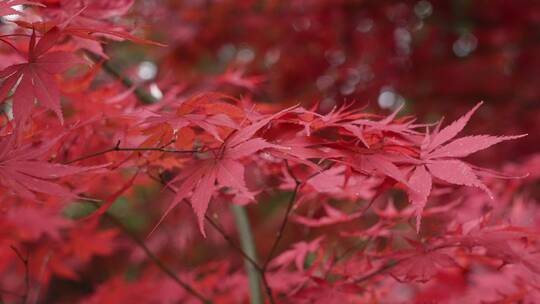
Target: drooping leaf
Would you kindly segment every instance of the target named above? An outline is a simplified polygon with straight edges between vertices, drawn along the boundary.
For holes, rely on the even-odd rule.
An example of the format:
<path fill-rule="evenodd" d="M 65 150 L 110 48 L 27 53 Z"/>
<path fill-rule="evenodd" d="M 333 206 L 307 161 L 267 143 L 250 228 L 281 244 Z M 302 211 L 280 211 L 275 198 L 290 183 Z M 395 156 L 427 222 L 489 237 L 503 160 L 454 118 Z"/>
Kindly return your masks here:
<path fill-rule="evenodd" d="M 0 184 L 6 186 L 10 191 L 22 197 L 29 199 L 36 199 L 35 193 L 42 193 L 54 196 L 69 198 L 75 198 L 78 196 L 69 189 L 54 180 L 59 178 L 78 174 L 105 167 L 104 166 L 80 167 L 47 162 L 42 160 L 43 156 L 47 153 L 51 146 L 59 140 L 59 137 L 40 147 L 35 147 L 31 145 L 27 145 L 17 146 L 16 134 L 14 133 L 6 137 L 0 138 L 0 169 Z"/>
<path fill-rule="evenodd" d="M 409 184 L 410 188 L 409 193 L 409 198 L 411 202 L 415 211 L 416 217 L 416 229 L 419 233 L 423 210 L 427 202 L 428 197 L 431 191 L 432 184 L 432 180 L 431 176 L 424 166 L 419 166 L 415 168 L 413 173 L 409 180 Z"/>

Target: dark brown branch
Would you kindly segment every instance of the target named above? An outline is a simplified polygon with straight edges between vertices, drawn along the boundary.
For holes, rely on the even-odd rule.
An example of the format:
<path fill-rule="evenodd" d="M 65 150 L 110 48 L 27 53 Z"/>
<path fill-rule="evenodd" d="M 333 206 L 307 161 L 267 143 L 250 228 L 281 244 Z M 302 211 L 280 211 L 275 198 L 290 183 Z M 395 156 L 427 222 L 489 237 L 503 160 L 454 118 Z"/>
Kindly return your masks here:
<path fill-rule="evenodd" d="M 134 86 L 134 82 L 130 78 L 123 76 L 119 69 L 110 61 L 105 61 L 103 64 L 103 68 L 107 73 L 120 81 L 127 88 L 131 88 Z M 134 92 L 135 96 L 144 104 L 152 104 L 158 101 L 158 99 L 154 97 L 147 92 L 143 89 L 139 87 L 135 87 Z M 96 63 L 101 61 L 100 57 L 88 51 L 84 53 Z"/>

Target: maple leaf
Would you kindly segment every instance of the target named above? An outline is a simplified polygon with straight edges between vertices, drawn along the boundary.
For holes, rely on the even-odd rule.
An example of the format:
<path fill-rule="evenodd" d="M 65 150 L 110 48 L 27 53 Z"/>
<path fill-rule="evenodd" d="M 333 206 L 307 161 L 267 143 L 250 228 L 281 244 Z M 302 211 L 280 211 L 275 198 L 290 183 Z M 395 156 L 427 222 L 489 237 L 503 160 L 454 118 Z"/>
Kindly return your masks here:
<path fill-rule="evenodd" d="M 36 199 L 35 193 L 42 193 L 54 196 L 69 198 L 77 198 L 69 189 L 54 182 L 55 179 L 82 173 L 92 170 L 105 167 L 105 165 L 89 167 L 80 167 L 46 162 L 41 159 L 60 138 L 52 139 L 47 143 L 37 147 L 33 146 L 29 144 L 17 146 L 16 141 L 17 134 L 13 133 L 0 139 L 0 183 L 21 197 L 34 200 Z"/>
<path fill-rule="evenodd" d="M 60 230 L 71 226 L 72 222 L 46 209 L 32 208 L 19 208 L 10 210 L 5 220 L 10 224 L 14 226 L 21 239 L 28 240 L 36 240 L 45 235 L 55 240 L 60 240 Z"/>
<path fill-rule="evenodd" d="M 0 72 L 0 79 L 5 79 L 0 88 L 0 100 L 4 100 L 7 96 L 10 90 L 16 87 L 13 95 L 13 114 L 15 122 L 23 122 L 30 117 L 35 98 L 45 107 L 55 112 L 63 125 L 63 117 L 60 104 L 60 95 L 58 87 L 54 79 L 54 75 L 62 73 L 77 64 L 82 63 L 82 60 L 73 53 L 62 51 L 50 51 L 63 33 L 56 27 L 49 30 L 36 44 L 36 34 L 33 30 L 30 40 L 26 63 L 16 64 L 7 67 Z"/>
<path fill-rule="evenodd" d="M 240 109 L 233 105 L 226 103 L 220 100 L 229 100 L 236 101 L 236 99 L 227 95 L 213 92 L 194 95 L 187 100 L 183 100 L 176 105 L 176 113 L 152 113 L 144 120 L 144 124 L 148 124 L 149 130 L 160 127 L 164 124 L 168 125 L 175 130 L 186 129 L 193 127 L 198 127 L 214 137 L 218 142 L 223 142 L 219 128 L 223 128 L 238 129 L 238 124 L 230 118 L 239 115 L 243 115 Z"/>
<path fill-rule="evenodd" d="M 538 232 L 526 227 L 506 225 L 494 226 L 484 226 L 489 218 L 489 213 L 487 216 L 472 220 L 463 224 L 458 230 L 461 234 L 455 237 L 454 240 L 458 241 L 463 245 L 467 247 L 471 247 L 479 246 L 485 248 L 487 255 L 501 259 L 505 263 L 516 263 L 520 262 L 536 273 L 540 273 L 539 268 L 534 263 L 530 263 L 532 255 L 522 246 L 525 241 L 538 238 Z"/>
<path fill-rule="evenodd" d="M 317 192 L 338 197 L 351 198 L 371 198 L 374 194 L 373 188 L 379 184 L 379 180 L 355 174 L 348 174 L 346 166 L 332 166 L 331 168 L 314 175 L 307 180 L 305 184 L 310 186 Z"/>
<path fill-rule="evenodd" d="M 460 267 L 449 254 L 433 250 L 428 251 L 419 251 L 415 252 L 408 257 L 398 263 L 391 271 L 392 276 L 399 281 L 411 281 L 426 282 L 430 279 L 442 269 Z"/>
<path fill-rule="evenodd" d="M 498 143 L 508 140 L 520 138 L 527 135 L 507 136 L 500 137 L 485 135 L 467 136 L 450 141 L 463 129 L 477 109 L 483 104 L 480 102 L 466 114 L 443 129 L 425 137 L 420 156 L 422 163 L 414 168 L 409 180 L 409 198 L 415 210 L 417 220 L 416 228 L 419 232 L 422 214 L 432 187 L 432 176 L 451 184 L 468 186 L 480 188 L 484 191 L 493 199 L 493 195 L 490 190 L 486 187 L 478 177 L 480 172 L 469 164 L 456 158 L 466 157 L 471 154 L 487 148 Z"/>
<path fill-rule="evenodd" d="M 244 165 L 239 161 L 243 158 L 251 155 L 261 150 L 270 148 L 283 149 L 284 147 L 270 143 L 259 137 L 252 138 L 259 130 L 276 118 L 290 111 L 291 107 L 280 112 L 254 122 L 229 136 L 220 147 L 219 151 L 210 151 L 214 154 L 207 159 L 195 162 L 169 183 L 172 184 L 182 181 L 177 190 L 177 193 L 170 205 L 151 233 L 155 230 L 172 209 L 174 209 L 182 200 L 187 198 L 191 195 L 191 204 L 197 217 L 199 227 L 202 234 L 206 237 L 204 226 L 204 217 L 211 199 L 215 191 L 225 186 L 239 196 L 253 201 L 254 195 L 247 188 L 244 178 Z"/>

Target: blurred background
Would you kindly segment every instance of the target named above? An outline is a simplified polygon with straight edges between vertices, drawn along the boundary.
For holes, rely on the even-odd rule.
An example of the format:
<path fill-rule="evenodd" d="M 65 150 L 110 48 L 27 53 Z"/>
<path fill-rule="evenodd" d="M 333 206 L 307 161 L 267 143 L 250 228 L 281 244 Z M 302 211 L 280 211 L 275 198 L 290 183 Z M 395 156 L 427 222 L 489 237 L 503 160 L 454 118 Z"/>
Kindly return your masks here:
<path fill-rule="evenodd" d="M 540 67 L 540 2 L 531 0 L 370 1 L 317 0 L 313 1 L 209 0 L 161 1 L 137 1 L 133 10 L 134 24 L 148 25 L 154 38 L 167 43 L 169 47 L 134 50 L 132 44 L 118 45 L 111 52 L 138 52 L 132 56 L 119 56 L 133 62 L 122 63 L 138 70 L 141 77 L 148 78 L 147 71 L 157 72 L 157 87 L 167 87 L 170 82 L 185 84 L 186 88 L 204 90 L 204 80 L 213 77 L 231 85 L 230 90 L 261 102 L 288 104 L 318 105 L 320 111 L 325 112 L 340 104 L 351 103 L 380 112 L 396 108 L 403 103 L 405 112 L 417 114 L 424 121 L 433 121 L 443 116 L 450 120 L 481 100 L 486 103 L 467 131 L 500 134 L 531 133 L 526 139 L 493 149 L 490 156 L 506 158 L 509 152 L 516 158 L 538 150 L 539 132 L 540 87 L 537 78 Z"/>

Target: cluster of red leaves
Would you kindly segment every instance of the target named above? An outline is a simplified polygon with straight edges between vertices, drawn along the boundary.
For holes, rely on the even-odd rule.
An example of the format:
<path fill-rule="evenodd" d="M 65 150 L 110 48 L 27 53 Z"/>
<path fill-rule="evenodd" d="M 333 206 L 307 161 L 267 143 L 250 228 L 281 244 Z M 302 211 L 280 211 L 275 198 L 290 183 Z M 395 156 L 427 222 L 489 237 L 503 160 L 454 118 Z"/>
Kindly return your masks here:
<path fill-rule="evenodd" d="M 540 173 L 539 157 L 504 166 L 502 173 L 474 165 L 463 158 L 504 141 L 518 139 L 525 135 L 477 135 L 456 137 L 482 108 L 480 103 L 452 123 L 418 123 L 414 116 L 403 115 L 398 94 L 371 82 L 372 72 L 362 60 L 391 42 L 356 39 L 344 25 L 346 53 L 333 44 L 335 33 L 320 26 L 343 15 L 353 19 L 359 5 L 343 1 L 294 2 L 289 10 L 272 1 L 262 6 L 260 19 L 249 14 L 255 5 L 249 1 L 224 1 L 206 8 L 197 4 L 164 6 L 152 12 L 166 15 L 151 26 L 167 28 L 187 55 L 180 61 L 163 56 L 158 81 L 145 83 L 145 73 L 119 70 L 110 62 L 123 57 L 103 48 L 110 39 L 163 52 L 164 45 L 133 34 L 131 11 L 148 16 L 149 1 L 42 1 L 0 0 L 1 29 L 0 100 L 3 112 L 0 129 L 1 234 L 0 239 L 0 298 L 2 302 L 100 303 L 257 302 L 256 288 L 269 303 L 456 302 L 460 303 L 540 301 L 540 268 L 536 265 L 539 249 L 538 230 L 540 219 L 533 188 Z M 263 38 L 252 37 L 249 44 L 267 52 L 259 59 L 248 46 L 237 53 L 236 62 L 226 64 L 218 75 L 198 74 L 199 56 L 223 43 L 243 39 L 233 29 L 272 29 L 268 37 L 290 30 L 291 23 L 300 40 L 282 41 L 278 49 Z M 373 15 L 390 14 L 377 31 L 394 31 L 397 47 L 386 50 L 402 70 L 410 56 L 410 42 L 402 41 L 412 26 L 410 6 L 366 5 L 366 11 Z M 248 261 L 255 270 L 255 286 L 242 265 L 246 254 L 235 242 L 232 205 L 249 209 L 256 248 L 264 263 L 258 264 L 255 257 Z M 334 102 L 358 89 L 392 97 L 391 113 L 371 114 L 354 102 Z M 297 105 L 270 104 L 259 101 L 294 98 L 306 83 L 317 84 L 321 97 L 307 89 Z M 371 30 L 374 16 L 364 15 L 354 30 L 364 35 Z M 229 30 L 224 27 L 232 9 L 247 15 L 234 21 Z M 422 20 L 430 2 L 420 0 L 413 10 Z M 385 64 L 373 64 L 378 73 L 396 70 L 392 59 Z M 288 22 L 267 26 L 282 9 Z M 328 59 L 329 67 L 308 64 L 322 56 Z M 299 41 L 314 43 L 310 51 L 299 52 Z M 248 69 L 251 61 L 266 66 L 265 70 Z M 346 60 L 358 48 L 365 50 L 361 57 Z M 309 107 L 307 101 L 315 95 L 322 101 Z M 407 87 L 407 81 L 395 80 L 395 88 Z M 205 26 L 204 9 L 214 21 Z M 182 23 L 169 26 L 180 14 Z M 220 56 L 230 56 L 225 45 Z M 273 209 L 286 209 L 285 214 L 276 214 Z M 266 82 L 277 86 L 266 90 Z"/>

